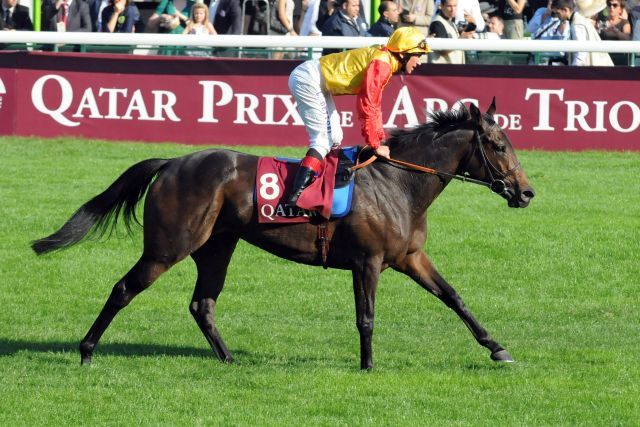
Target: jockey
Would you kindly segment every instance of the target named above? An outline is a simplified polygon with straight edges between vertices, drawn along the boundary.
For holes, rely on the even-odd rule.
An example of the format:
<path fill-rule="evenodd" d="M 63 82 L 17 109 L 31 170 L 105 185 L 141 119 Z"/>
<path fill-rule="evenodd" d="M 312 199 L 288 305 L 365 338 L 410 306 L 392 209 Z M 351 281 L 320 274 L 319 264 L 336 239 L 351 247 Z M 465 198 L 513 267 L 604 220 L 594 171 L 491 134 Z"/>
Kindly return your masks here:
<path fill-rule="evenodd" d="M 367 145 L 371 147 L 378 156 L 389 157 L 389 148 L 381 144 L 386 138 L 383 126 L 381 110 L 382 92 L 393 74 L 399 72 L 411 74 L 415 67 L 420 65 L 420 57 L 431 51 L 422 33 L 414 27 L 403 27 L 396 30 L 389 38 L 386 46 L 375 46 L 359 48 L 324 56 L 319 59 L 308 60 L 296 67 L 290 75 L 288 84 L 291 92 L 297 103 L 297 109 L 303 121 L 310 140 L 309 148 L 296 173 L 292 192 L 287 202 L 291 206 L 295 205 L 301 193 L 312 181 L 314 176 L 320 169 L 323 160 L 330 150 L 340 145 L 343 136 L 337 111 L 332 96 L 347 95 L 357 95 L 357 110 L 361 125 L 361 131 Z"/>

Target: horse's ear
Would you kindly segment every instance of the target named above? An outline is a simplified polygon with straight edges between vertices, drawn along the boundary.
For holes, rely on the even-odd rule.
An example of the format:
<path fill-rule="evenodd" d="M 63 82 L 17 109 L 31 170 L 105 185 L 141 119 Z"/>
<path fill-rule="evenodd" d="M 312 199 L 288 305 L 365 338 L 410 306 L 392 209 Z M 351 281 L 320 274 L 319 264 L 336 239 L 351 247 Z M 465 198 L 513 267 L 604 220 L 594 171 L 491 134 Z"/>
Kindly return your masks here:
<path fill-rule="evenodd" d="M 493 117 L 494 114 L 496 110 L 495 100 L 496 102 L 495 96 L 494 96 L 491 104 L 488 109 L 486 113 L 490 116 Z"/>
<path fill-rule="evenodd" d="M 475 104 L 471 103 L 470 105 L 470 109 L 471 117 L 476 123 L 480 123 L 482 120 L 482 114 Z"/>

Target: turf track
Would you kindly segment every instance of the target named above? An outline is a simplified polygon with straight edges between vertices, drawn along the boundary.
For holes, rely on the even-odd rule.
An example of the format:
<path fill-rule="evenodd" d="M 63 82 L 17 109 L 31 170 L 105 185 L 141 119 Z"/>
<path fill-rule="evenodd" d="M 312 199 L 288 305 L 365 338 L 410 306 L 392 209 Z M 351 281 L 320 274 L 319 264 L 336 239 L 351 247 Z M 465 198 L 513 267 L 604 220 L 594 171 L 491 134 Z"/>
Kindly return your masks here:
<path fill-rule="evenodd" d="M 140 254 L 140 233 L 103 242 L 88 242 L 61 253 L 38 258 L 29 250 L 29 241 L 54 231 L 82 203 L 105 188 L 128 166 L 143 158 L 176 156 L 199 148 L 184 146 L 6 138 L 2 142 L 0 184 L 0 425 L 486 425 L 638 425 L 640 414 L 640 262 L 640 153 L 564 153 L 520 152 L 520 158 L 538 194 L 527 210 L 509 210 L 503 200 L 476 186 L 454 182 L 430 210 L 430 236 L 426 250 L 487 329 L 513 354 L 517 364 L 495 365 L 454 314 L 403 276 L 385 271 L 379 287 L 374 345 L 375 371 L 366 374 L 358 370 L 358 343 L 349 273 L 291 264 L 242 243 L 235 254 L 217 314 L 219 327 L 238 363 L 232 366 L 216 362 L 187 310 L 195 275 L 192 261 L 181 262 L 120 314 L 102 338 L 91 367 L 80 367 L 77 345 L 102 306 L 112 286 Z M 301 150 L 241 149 L 259 154 L 301 154 Z"/>

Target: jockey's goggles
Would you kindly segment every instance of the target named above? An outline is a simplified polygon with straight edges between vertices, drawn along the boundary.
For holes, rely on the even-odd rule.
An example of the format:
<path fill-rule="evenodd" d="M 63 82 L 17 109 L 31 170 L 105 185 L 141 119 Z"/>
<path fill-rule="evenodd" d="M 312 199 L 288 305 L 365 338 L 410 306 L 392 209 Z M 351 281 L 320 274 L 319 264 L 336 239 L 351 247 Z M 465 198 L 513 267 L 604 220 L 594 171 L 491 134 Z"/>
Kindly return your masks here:
<path fill-rule="evenodd" d="M 416 54 L 422 54 L 426 53 L 431 52 L 431 50 L 427 43 L 423 39 L 418 45 L 413 48 L 403 51 L 403 53 Z"/>

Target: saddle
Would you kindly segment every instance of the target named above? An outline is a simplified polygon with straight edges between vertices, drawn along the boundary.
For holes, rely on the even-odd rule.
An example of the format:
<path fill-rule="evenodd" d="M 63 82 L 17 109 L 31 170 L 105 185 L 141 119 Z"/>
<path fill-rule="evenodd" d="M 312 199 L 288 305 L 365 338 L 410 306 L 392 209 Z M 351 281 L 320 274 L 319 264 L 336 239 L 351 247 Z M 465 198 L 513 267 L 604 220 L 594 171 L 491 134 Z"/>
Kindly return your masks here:
<path fill-rule="evenodd" d="M 334 150 L 326 157 L 321 170 L 312 184 L 304 190 L 298 202 L 298 206 L 290 206 L 285 203 L 286 197 L 289 193 L 300 159 L 261 157 L 258 163 L 254 196 L 258 213 L 258 219 L 260 223 L 289 223 L 319 221 L 346 216 L 350 212 L 354 185 L 353 174 L 350 169 L 354 164 L 361 147 L 349 147 L 342 149 Z"/>

